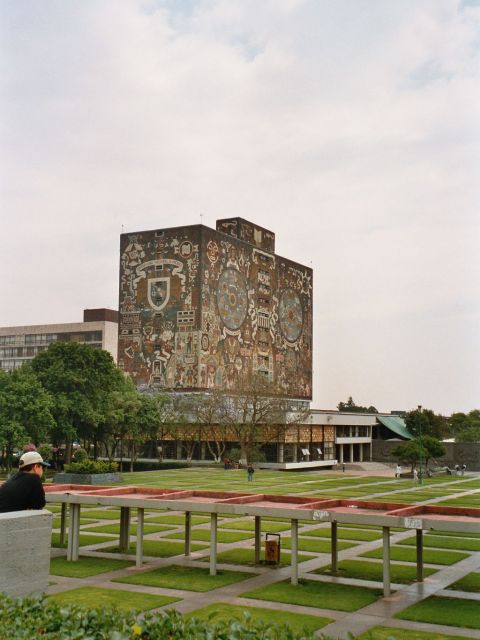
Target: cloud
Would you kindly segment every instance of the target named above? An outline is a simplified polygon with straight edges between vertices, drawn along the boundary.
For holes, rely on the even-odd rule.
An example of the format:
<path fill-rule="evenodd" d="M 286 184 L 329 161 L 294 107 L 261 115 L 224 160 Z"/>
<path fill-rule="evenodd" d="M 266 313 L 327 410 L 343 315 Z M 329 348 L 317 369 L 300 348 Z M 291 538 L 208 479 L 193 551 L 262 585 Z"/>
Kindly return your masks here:
<path fill-rule="evenodd" d="M 472 408 L 478 399 L 480 350 L 478 335 L 479 263 L 478 253 L 479 139 L 479 5 L 451 0 L 407 0 L 399 4 L 368 0 L 235 2 L 223 0 L 173 2 L 94 0 L 75 2 L 20 0 L 2 5 L 1 135 L 3 263 L 9 270 L 1 280 L 2 325 L 75 320 L 84 307 L 117 305 L 118 236 L 121 230 L 156 228 L 201 222 L 214 226 L 216 218 L 240 215 L 276 232 L 278 253 L 315 267 L 315 406 L 332 406 L 347 396 L 388 409 L 421 404 L 445 411 Z M 427 354 L 429 369 L 449 381 L 448 390 L 434 386 L 416 360 L 419 353 Z M 394 370 L 396 384 L 386 389 L 385 377 Z"/>

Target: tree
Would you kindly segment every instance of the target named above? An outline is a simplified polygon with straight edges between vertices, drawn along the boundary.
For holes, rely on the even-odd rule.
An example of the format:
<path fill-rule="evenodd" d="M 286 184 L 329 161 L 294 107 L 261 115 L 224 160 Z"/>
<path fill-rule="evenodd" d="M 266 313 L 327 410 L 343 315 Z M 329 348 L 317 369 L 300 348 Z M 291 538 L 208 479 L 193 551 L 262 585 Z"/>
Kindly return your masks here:
<path fill-rule="evenodd" d="M 364 406 L 360 406 L 356 405 L 351 395 L 346 402 L 340 402 L 337 406 L 337 410 L 344 412 L 364 413 L 373 414 L 378 413 L 377 409 L 373 406 L 366 407 Z"/>
<path fill-rule="evenodd" d="M 453 413 L 447 421 L 450 434 L 458 442 L 480 442 L 480 410 L 471 410 L 468 414 L 462 413 Z"/>
<path fill-rule="evenodd" d="M 392 449 L 391 453 L 393 457 L 402 463 L 410 465 L 412 474 L 417 464 L 421 460 L 425 458 L 425 451 L 418 440 L 410 440 L 404 444 L 398 445 Z"/>
<path fill-rule="evenodd" d="M 115 365 L 111 356 L 108 352 L 75 342 L 56 342 L 51 344 L 47 350 L 37 355 L 32 361 L 31 366 L 43 386 L 50 394 L 53 400 L 52 414 L 55 420 L 55 427 L 53 431 L 53 439 L 58 443 L 65 442 L 66 446 L 65 461 L 69 462 L 71 458 L 71 444 L 73 439 L 79 437 L 96 441 L 98 428 L 105 422 L 110 400 L 110 394 L 121 387 L 124 379 L 123 375 Z"/>
<path fill-rule="evenodd" d="M 241 453 L 241 459 L 249 463 L 252 452 L 260 445 L 273 440 L 278 441 L 290 426 L 304 422 L 309 411 L 289 412 L 290 401 L 278 395 L 278 389 L 261 376 L 254 376 L 251 380 L 240 387 L 237 395 L 229 397 L 226 409 L 226 423 L 234 438 L 238 441 Z"/>
<path fill-rule="evenodd" d="M 407 429 L 414 437 L 418 436 L 427 435 L 433 436 L 434 438 L 441 439 L 445 434 L 447 427 L 446 421 L 444 417 L 440 415 L 436 415 L 432 410 L 419 408 L 406 413 L 404 420 Z"/>
<path fill-rule="evenodd" d="M 225 453 L 228 439 L 229 426 L 228 425 L 228 402 L 224 393 L 218 390 L 214 390 L 210 392 L 202 394 L 196 394 L 192 400 L 192 412 L 199 427 L 204 436 L 206 442 L 206 446 L 216 462 L 220 462 Z"/>
<path fill-rule="evenodd" d="M 418 437 L 411 440 L 392 449 L 392 455 L 400 461 L 411 465 L 412 472 L 417 463 L 422 467 L 428 468 L 429 460 L 442 457 L 446 454 L 446 449 L 439 440 L 431 436 L 427 435 L 426 436 Z"/>
<path fill-rule="evenodd" d="M 14 449 L 19 448 L 31 440 L 37 446 L 48 438 L 49 432 L 54 423 L 51 411 L 53 404 L 52 398 L 42 386 L 32 370 L 27 364 L 20 368 L 8 373 L 0 370 L 0 445 L 7 468 L 11 469 L 11 462 Z"/>

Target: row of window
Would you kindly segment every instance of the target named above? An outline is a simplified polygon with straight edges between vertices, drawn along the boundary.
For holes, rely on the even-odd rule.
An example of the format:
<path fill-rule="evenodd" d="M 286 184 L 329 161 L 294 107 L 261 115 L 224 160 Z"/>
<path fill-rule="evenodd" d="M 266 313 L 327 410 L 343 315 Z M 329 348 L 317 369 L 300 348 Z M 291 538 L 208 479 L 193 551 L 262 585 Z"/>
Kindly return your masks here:
<path fill-rule="evenodd" d="M 364 425 L 358 426 L 337 426 L 336 431 L 337 437 L 370 437 L 370 426 Z"/>
<path fill-rule="evenodd" d="M 102 342 L 102 331 L 82 331 L 80 332 L 50 333 L 0 336 L 0 346 L 45 345 L 47 345 L 53 342 L 60 341 L 88 342 Z"/>

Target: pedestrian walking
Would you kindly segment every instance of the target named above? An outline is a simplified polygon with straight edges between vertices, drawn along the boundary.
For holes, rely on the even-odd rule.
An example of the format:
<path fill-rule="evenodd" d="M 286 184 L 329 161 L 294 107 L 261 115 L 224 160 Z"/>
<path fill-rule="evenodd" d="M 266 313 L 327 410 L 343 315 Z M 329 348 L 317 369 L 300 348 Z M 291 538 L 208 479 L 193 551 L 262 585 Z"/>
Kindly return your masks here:
<path fill-rule="evenodd" d="M 418 472 L 416 468 L 415 467 L 413 471 L 413 475 L 414 483 L 417 484 L 418 482 Z"/>
<path fill-rule="evenodd" d="M 253 475 L 255 471 L 252 465 L 250 463 L 247 468 L 247 477 L 249 482 L 253 481 Z"/>
<path fill-rule="evenodd" d="M 398 464 L 397 464 L 395 472 L 395 478 L 400 478 L 401 476 L 401 466 Z"/>

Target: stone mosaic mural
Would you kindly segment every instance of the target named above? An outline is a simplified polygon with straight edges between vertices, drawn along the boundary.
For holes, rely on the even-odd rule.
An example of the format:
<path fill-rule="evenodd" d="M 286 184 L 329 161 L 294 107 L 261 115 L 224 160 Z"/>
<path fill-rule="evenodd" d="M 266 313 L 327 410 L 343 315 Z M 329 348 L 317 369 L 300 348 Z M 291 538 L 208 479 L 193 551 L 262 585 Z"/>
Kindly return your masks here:
<path fill-rule="evenodd" d="M 131 375 L 140 389 L 157 388 L 192 390 L 217 388 L 233 391 L 255 375 L 260 375 L 277 387 L 279 393 L 295 398 L 312 399 L 312 270 L 274 254 L 274 234 L 240 218 L 217 222 L 221 232 L 199 225 L 121 235 L 119 365 Z"/>

